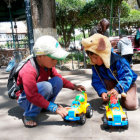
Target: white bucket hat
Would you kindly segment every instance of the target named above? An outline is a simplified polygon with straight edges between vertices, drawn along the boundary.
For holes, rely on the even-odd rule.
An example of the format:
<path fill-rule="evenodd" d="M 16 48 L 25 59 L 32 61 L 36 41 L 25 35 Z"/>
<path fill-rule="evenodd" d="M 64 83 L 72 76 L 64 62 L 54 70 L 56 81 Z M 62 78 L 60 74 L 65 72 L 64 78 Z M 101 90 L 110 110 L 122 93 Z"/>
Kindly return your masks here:
<path fill-rule="evenodd" d="M 59 43 L 54 37 L 47 35 L 43 36 L 42 36 L 37 39 L 34 45 L 33 50 L 33 54 L 36 56 L 43 55 L 47 55 L 47 56 L 57 60 L 62 60 L 66 58 L 69 54 L 68 52 L 61 48 L 60 44 Z"/>

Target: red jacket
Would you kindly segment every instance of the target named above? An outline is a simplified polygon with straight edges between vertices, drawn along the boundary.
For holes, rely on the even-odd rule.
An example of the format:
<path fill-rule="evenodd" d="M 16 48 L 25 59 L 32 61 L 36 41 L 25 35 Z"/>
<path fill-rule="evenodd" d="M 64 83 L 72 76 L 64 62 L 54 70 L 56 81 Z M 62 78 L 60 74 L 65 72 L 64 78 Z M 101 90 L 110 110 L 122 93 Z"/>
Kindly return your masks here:
<path fill-rule="evenodd" d="M 38 93 L 37 84 L 39 82 L 44 81 L 48 81 L 49 77 L 53 77 L 57 76 L 61 78 L 63 81 L 63 87 L 65 88 L 74 89 L 74 84 L 73 84 L 69 81 L 64 78 L 59 74 L 57 72 L 54 66 L 52 69 L 47 69 L 47 71 L 45 71 L 45 69 L 43 67 L 39 66 L 39 76 L 36 82 L 37 74 L 36 69 L 33 67 L 30 61 L 28 61 L 19 72 L 17 80 L 17 85 L 23 85 L 24 90 L 26 94 L 26 96 L 29 101 L 30 102 L 39 107 L 47 109 L 46 108 L 48 107 L 49 103 L 42 95 Z M 22 93 L 22 90 L 21 90 L 16 93 L 17 97 Z"/>

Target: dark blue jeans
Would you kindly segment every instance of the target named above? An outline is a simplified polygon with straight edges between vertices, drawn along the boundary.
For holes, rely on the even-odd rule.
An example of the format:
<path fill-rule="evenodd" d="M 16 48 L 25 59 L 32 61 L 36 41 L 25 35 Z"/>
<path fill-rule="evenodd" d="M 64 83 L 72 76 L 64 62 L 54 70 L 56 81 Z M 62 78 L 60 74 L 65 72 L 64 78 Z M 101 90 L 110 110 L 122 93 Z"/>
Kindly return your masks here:
<path fill-rule="evenodd" d="M 127 55 L 126 55 L 121 56 L 127 60 L 129 64 L 132 64 L 132 60 L 133 54 L 129 54 Z"/>
<path fill-rule="evenodd" d="M 63 86 L 63 82 L 61 78 L 57 77 L 53 77 L 53 78 L 47 81 L 45 81 L 37 83 L 38 91 L 46 100 L 53 102 L 55 101 L 56 97 L 62 88 Z M 38 115 L 40 112 L 42 108 L 39 107 L 34 105 L 27 100 L 25 92 L 23 91 L 21 95 L 19 97 L 18 102 L 17 100 L 18 103 L 24 110 L 25 111 L 23 115 L 26 116 L 30 116 L 34 117 Z"/>

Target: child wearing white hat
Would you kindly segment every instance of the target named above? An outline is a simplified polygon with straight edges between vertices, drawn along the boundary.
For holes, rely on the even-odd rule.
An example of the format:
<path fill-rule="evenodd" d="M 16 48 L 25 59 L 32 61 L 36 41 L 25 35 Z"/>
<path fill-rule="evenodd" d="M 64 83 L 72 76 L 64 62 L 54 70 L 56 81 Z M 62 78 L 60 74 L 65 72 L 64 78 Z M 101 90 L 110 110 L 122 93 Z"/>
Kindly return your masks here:
<path fill-rule="evenodd" d="M 37 126 L 36 118 L 37 116 L 40 112 L 42 108 L 49 111 L 59 114 L 61 117 L 65 117 L 67 114 L 67 110 L 63 107 L 56 104 L 54 102 L 58 94 L 61 90 L 64 86 L 64 88 L 68 88 L 73 90 L 77 90 L 81 91 L 86 89 L 81 85 L 75 85 L 61 76 L 57 71 L 55 68 L 56 63 L 57 65 L 57 60 L 62 60 L 66 58 L 69 53 L 62 49 L 60 45 L 56 39 L 54 37 L 45 35 L 37 39 L 33 48 L 33 53 L 35 61 L 39 68 L 39 75 L 37 79 L 37 74 L 36 70 L 32 65 L 30 60 L 25 64 L 19 72 L 17 80 L 17 86 L 22 85 L 23 87 L 24 88 L 16 93 L 17 97 L 17 101 L 20 106 L 24 109 L 23 120 L 25 126 L 28 127 L 32 127 Z"/>

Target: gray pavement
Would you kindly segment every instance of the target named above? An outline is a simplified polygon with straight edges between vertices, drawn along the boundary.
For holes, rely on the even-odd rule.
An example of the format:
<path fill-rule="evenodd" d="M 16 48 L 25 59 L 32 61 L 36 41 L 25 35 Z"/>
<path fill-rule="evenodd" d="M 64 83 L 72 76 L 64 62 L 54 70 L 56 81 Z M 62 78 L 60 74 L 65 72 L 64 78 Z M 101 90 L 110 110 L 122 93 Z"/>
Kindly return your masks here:
<path fill-rule="evenodd" d="M 87 119 L 86 123 L 82 126 L 74 122 L 69 122 L 71 123 L 64 122 L 62 118 L 58 115 L 47 112 L 43 112 L 38 116 L 39 121 L 39 125 L 34 128 L 25 128 L 22 122 L 21 118 L 23 111 L 17 104 L 15 100 L 9 99 L 7 93 L 6 86 L 8 75 L 5 71 L 5 67 L 0 68 L 0 140 L 12 140 L 16 139 L 25 140 L 50 140 L 48 139 L 57 140 L 90 140 L 94 139 L 101 140 L 121 140 L 119 139 L 128 140 L 140 140 L 140 108 L 135 111 L 127 111 L 129 122 L 129 126 L 128 130 L 124 130 L 120 128 L 116 129 L 117 128 L 112 128 L 108 130 L 104 130 L 102 126 L 102 119 L 104 112 L 98 108 L 102 104 L 102 100 L 98 97 L 96 93 L 91 86 L 91 70 L 83 70 L 71 72 L 65 71 L 61 72 L 64 77 L 76 84 L 80 84 L 84 85 L 87 89 L 88 96 L 88 100 L 91 104 L 93 108 L 94 112 L 93 117 L 89 119 Z M 73 100 L 78 92 L 67 89 L 63 89 L 57 97 L 56 102 L 65 106 L 70 105 Z M 140 99 L 140 63 L 133 66 L 134 71 L 139 75 L 137 81 L 139 101 Z"/>

